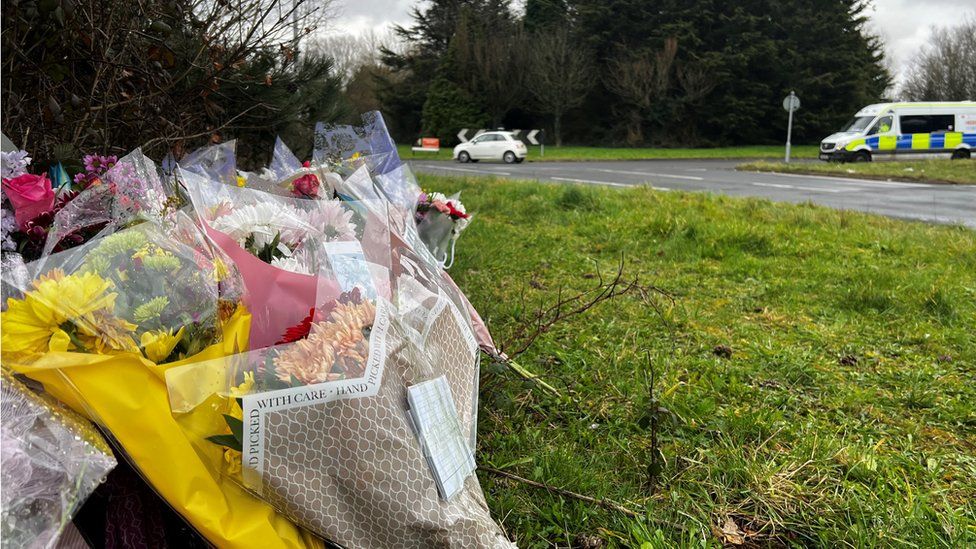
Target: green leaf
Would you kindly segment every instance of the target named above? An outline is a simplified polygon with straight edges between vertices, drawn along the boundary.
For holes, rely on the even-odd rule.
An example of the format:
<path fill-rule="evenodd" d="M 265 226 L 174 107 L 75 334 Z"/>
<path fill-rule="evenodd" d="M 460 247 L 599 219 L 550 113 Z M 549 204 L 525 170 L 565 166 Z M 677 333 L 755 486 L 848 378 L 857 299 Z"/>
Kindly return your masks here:
<path fill-rule="evenodd" d="M 243 440 L 243 423 L 241 420 L 227 414 L 223 414 L 224 419 L 228 426 L 231 430 L 233 436 L 238 440 L 239 444 L 242 444 Z"/>
<path fill-rule="evenodd" d="M 240 452 L 243 451 L 241 442 L 231 435 L 216 435 L 205 438 L 207 440 L 215 444 L 236 450 Z"/>
<path fill-rule="evenodd" d="M 291 386 L 294 387 L 298 387 L 306 385 L 300 381 L 293 373 L 290 377 Z"/>

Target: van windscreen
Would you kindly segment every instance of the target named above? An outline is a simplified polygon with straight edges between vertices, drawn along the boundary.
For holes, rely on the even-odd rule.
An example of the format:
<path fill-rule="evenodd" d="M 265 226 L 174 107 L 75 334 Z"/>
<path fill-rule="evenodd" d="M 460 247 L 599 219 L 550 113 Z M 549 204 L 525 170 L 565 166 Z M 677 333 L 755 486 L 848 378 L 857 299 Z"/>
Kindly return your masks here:
<path fill-rule="evenodd" d="M 874 118 L 873 116 L 863 116 L 854 118 L 839 130 L 841 132 L 860 132 L 866 129 Z"/>

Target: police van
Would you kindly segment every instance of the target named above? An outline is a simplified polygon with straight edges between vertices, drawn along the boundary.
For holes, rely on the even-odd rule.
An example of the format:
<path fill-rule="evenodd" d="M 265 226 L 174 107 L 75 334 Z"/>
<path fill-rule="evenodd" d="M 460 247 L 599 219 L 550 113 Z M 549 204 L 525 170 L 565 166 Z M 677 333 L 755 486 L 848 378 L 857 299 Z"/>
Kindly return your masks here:
<path fill-rule="evenodd" d="M 942 157 L 956 159 L 967 159 L 976 154 L 976 102 L 968 102 L 890 103 L 870 105 L 860 110 L 842 130 L 821 141 L 819 159 L 827 161 L 844 161 L 865 162 L 884 159 L 911 160 Z"/>

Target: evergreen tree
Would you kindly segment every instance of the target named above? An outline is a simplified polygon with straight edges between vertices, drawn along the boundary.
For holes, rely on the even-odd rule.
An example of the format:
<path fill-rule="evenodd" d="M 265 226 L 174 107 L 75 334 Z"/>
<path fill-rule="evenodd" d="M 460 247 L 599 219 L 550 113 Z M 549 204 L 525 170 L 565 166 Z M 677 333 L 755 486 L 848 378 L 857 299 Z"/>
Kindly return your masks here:
<path fill-rule="evenodd" d="M 428 89 L 439 76 L 439 69 L 443 64 L 463 12 L 488 29 L 510 24 L 514 20 L 509 0 L 427 0 L 411 9 L 413 23 L 410 27 L 396 26 L 394 31 L 408 45 L 406 52 L 402 54 L 386 50 L 382 51 L 382 61 L 390 70 L 390 74 L 382 79 L 378 91 L 387 116 L 394 120 L 395 138 L 405 141 L 414 140 L 421 126 L 421 114 L 426 103 Z"/>
<path fill-rule="evenodd" d="M 568 6 L 566 0 L 527 0 L 525 4 L 525 11 L 523 22 L 525 30 L 529 32 L 537 32 L 557 27 L 564 27 L 569 16 L 568 11 Z"/>

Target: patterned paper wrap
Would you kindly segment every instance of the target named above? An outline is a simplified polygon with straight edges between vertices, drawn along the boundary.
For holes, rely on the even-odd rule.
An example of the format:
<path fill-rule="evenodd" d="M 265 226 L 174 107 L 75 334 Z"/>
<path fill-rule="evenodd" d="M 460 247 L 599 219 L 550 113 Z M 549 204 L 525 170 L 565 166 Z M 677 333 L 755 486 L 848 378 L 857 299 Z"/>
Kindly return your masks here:
<path fill-rule="evenodd" d="M 343 269 L 319 270 L 314 305 L 306 321 L 281 334 L 300 333 L 297 339 L 226 358 L 170 369 L 166 376 L 173 412 L 202 452 L 225 443 L 224 458 L 211 461 L 213 469 L 234 478 L 302 526 L 345 547 L 506 547 L 511 545 L 490 516 L 476 477 L 467 477 L 462 491 L 447 501 L 442 498 L 407 409 L 407 386 L 446 375 L 469 450 L 475 449 L 479 348 L 466 301 L 443 271 L 423 260 L 412 247 L 389 235 L 384 246 L 391 258 L 389 268 L 369 262 L 372 247 L 384 248 L 381 242 L 356 241 L 367 253 L 357 256 L 360 267 L 348 270 L 385 274 L 371 280 L 388 288 L 379 292 L 349 284 Z M 347 337 L 361 329 L 363 336 L 355 353 L 347 354 Z M 223 421 L 201 421 L 201 417 L 219 418 L 214 409 L 230 418 Z M 363 310 L 357 317 L 336 311 Z"/>
<path fill-rule="evenodd" d="M 0 393 L 0 450 L 3 466 L 0 471 L 2 515 L 0 519 L 0 536 L 3 548 L 43 548 L 54 547 L 73 515 L 92 492 L 116 465 L 112 452 L 92 425 L 61 405 L 32 391 L 4 371 Z"/>

